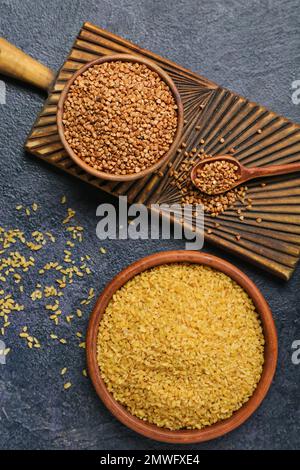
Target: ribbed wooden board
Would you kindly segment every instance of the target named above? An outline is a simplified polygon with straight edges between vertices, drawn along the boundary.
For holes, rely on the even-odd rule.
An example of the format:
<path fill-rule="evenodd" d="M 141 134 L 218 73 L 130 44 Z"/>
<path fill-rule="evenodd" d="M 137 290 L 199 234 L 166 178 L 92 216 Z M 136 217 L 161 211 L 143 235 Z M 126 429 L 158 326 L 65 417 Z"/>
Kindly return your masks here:
<path fill-rule="evenodd" d="M 60 94 L 67 79 L 86 62 L 102 56 L 121 52 L 142 55 L 153 60 L 170 74 L 176 84 L 183 100 L 185 116 L 185 125 L 182 140 L 187 143 L 187 151 L 199 144 L 201 138 L 205 139 L 205 152 L 213 155 L 224 154 L 233 146 L 236 150 L 235 156 L 248 166 L 256 166 L 289 163 L 300 161 L 300 126 L 295 124 L 257 104 L 251 102 L 170 61 L 89 23 L 85 22 L 66 61 L 58 74 L 57 79 L 41 113 L 35 123 L 26 143 L 26 150 L 57 167 L 115 196 L 127 195 L 129 202 L 142 202 L 148 204 L 155 202 L 175 203 L 180 200 L 178 189 L 170 185 L 169 167 L 162 168 L 163 176 L 157 174 L 131 183 L 113 183 L 100 180 L 89 175 L 76 166 L 64 151 L 57 132 L 56 119 L 56 109 Z M 205 219 L 205 239 L 220 246 L 286 280 L 291 276 L 300 256 L 300 174 L 270 178 L 264 188 L 258 183 L 250 183 L 247 196 L 253 200 L 251 211 L 243 208 L 244 220 L 240 221 L 232 209 L 213 219 L 209 214 Z M 179 164 L 183 156 L 177 153 L 172 157 L 175 167 Z M 256 221 L 257 217 L 263 219 L 259 225 Z M 242 235 L 240 240 L 235 239 L 237 234 Z M 220 142 L 221 136 L 225 139 L 225 144 Z M 215 222 L 219 222 L 220 226 L 216 229 Z M 260 135 L 258 129 L 263 130 Z M 208 234 L 207 229 L 213 232 Z"/>

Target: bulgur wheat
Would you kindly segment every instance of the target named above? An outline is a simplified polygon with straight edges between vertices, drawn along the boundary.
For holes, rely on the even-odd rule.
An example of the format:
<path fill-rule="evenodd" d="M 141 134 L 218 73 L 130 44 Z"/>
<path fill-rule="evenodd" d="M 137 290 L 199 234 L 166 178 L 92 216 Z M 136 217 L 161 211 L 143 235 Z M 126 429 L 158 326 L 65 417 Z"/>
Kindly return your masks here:
<path fill-rule="evenodd" d="M 137 275 L 116 292 L 107 307 L 99 327 L 97 346 L 97 358 L 102 378 L 115 399 L 128 409 L 130 413 L 145 421 L 173 430 L 185 428 L 200 429 L 229 417 L 251 397 L 260 379 L 264 361 L 264 338 L 259 316 L 252 301 L 244 290 L 228 276 L 205 266 L 180 263 L 160 266 Z"/>

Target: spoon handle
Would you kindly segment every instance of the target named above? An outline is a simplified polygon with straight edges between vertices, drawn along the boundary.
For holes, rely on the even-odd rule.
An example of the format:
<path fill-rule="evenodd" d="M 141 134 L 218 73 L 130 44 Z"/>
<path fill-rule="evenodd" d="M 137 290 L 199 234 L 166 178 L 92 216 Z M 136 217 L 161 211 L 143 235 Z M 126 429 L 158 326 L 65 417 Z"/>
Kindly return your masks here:
<path fill-rule="evenodd" d="M 295 172 L 300 171 L 300 163 L 292 163 L 294 164 L 276 165 L 271 165 L 267 167 L 256 167 L 248 168 L 249 172 L 252 175 L 251 178 L 271 176 L 278 175 L 286 174 Z"/>

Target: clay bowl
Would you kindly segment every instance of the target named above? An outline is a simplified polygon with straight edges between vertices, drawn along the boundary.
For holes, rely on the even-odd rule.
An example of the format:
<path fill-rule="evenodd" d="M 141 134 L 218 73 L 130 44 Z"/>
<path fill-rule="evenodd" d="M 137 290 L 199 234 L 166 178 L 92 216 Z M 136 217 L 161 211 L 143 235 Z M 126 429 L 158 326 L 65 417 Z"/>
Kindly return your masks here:
<path fill-rule="evenodd" d="M 183 251 L 167 251 L 148 256 L 130 265 L 116 276 L 106 287 L 98 299 L 90 319 L 87 334 L 87 359 L 89 374 L 97 393 L 105 405 L 117 419 L 131 429 L 147 437 L 164 442 L 185 444 L 202 442 L 216 438 L 229 432 L 241 425 L 251 416 L 261 403 L 266 395 L 270 386 L 275 372 L 277 360 L 277 334 L 272 315 L 267 303 L 257 287 L 244 273 L 231 264 L 219 258 L 205 253 L 181 250 Z M 226 274 L 239 284 L 248 294 L 252 299 L 261 318 L 265 339 L 265 362 L 262 376 L 252 397 L 238 410 L 229 418 L 200 430 L 185 430 L 171 431 L 143 421 L 130 414 L 125 408 L 116 401 L 108 391 L 104 382 L 100 375 L 97 359 L 97 351 L 96 342 L 99 325 L 106 308 L 114 293 L 130 279 L 145 270 L 163 264 L 173 263 L 175 262 L 195 263 L 209 266 Z"/>
<path fill-rule="evenodd" d="M 145 58 L 123 54 L 117 54 L 115 55 L 102 57 L 86 64 L 76 72 L 66 84 L 62 92 L 58 103 L 57 112 L 57 120 L 58 132 L 64 147 L 68 154 L 75 163 L 88 173 L 98 178 L 113 181 L 132 181 L 146 176 L 155 171 L 168 161 L 177 148 L 181 137 L 183 126 L 183 107 L 180 95 L 173 81 L 167 73 L 153 62 Z M 70 87 L 79 75 L 80 75 L 90 67 L 99 64 L 113 61 L 123 61 L 144 64 L 149 68 L 157 73 L 160 77 L 169 87 L 174 97 L 177 106 L 178 120 L 177 129 L 172 143 L 167 153 L 160 158 L 155 164 L 139 173 L 128 175 L 115 175 L 96 170 L 82 160 L 72 149 L 65 138 L 64 133 L 64 128 L 62 120 L 63 115 L 64 103 Z"/>

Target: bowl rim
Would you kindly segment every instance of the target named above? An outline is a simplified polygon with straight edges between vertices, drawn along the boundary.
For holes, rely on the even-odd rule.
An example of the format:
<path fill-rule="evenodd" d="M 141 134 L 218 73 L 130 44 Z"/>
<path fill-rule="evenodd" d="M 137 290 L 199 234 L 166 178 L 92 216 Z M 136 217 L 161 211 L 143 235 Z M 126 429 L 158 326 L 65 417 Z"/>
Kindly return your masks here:
<path fill-rule="evenodd" d="M 88 371 L 96 392 L 104 404 L 117 419 L 129 428 L 146 437 L 162 442 L 183 444 L 204 442 L 221 436 L 235 429 L 247 420 L 259 406 L 265 397 L 271 385 L 276 369 L 278 353 L 278 344 L 276 328 L 270 308 L 257 286 L 251 281 L 249 277 L 229 262 L 215 256 L 206 253 L 182 250 L 159 252 L 138 260 L 127 267 L 114 277 L 106 286 L 97 300 L 89 321 L 86 342 L 86 351 Z M 171 431 L 146 422 L 134 416 L 123 406 L 116 401 L 107 389 L 105 383 L 101 377 L 97 360 L 97 337 L 100 321 L 113 294 L 130 279 L 141 272 L 162 264 L 178 263 L 179 262 L 205 265 L 222 272 L 229 276 L 243 288 L 251 298 L 261 318 L 265 340 L 264 362 L 263 371 L 259 382 L 253 394 L 246 403 L 229 418 L 199 430 L 181 430 Z"/>
<path fill-rule="evenodd" d="M 88 173 L 96 177 L 104 180 L 124 182 L 136 180 L 142 178 L 159 169 L 164 164 L 168 162 L 173 153 L 177 150 L 179 142 L 182 136 L 184 121 L 184 112 L 181 97 L 177 88 L 174 82 L 168 73 L 151 60 L 140 56 L 125 54 L 115 54 L 98 58 L 85 64 L 79 70 L 78 69 L 66 83 L 60 96 L 57 106 L 56 118 L 58 131 L 60 138 L 65 150 L 72 160 L 80 167 Z M 96 170 L 92 167 L 83 161 L 80 157 L 76 155 L 67 141 L 64 134 L 64 126 L 62 121 L 63 117 L 64 103 L 68 94 L 70 87 L 78 77 L 89 68 L 95 65 L 114 61 L 120 61 L 140 63 L 145 65 L 149 68 L 157 73 L 160 77 L 169 87 L 177 105 L 177 129 L 173 140 L 168 151 L 154 164 L 148 168 L 138 173 L 131 175 L 116 175 Z"/>

